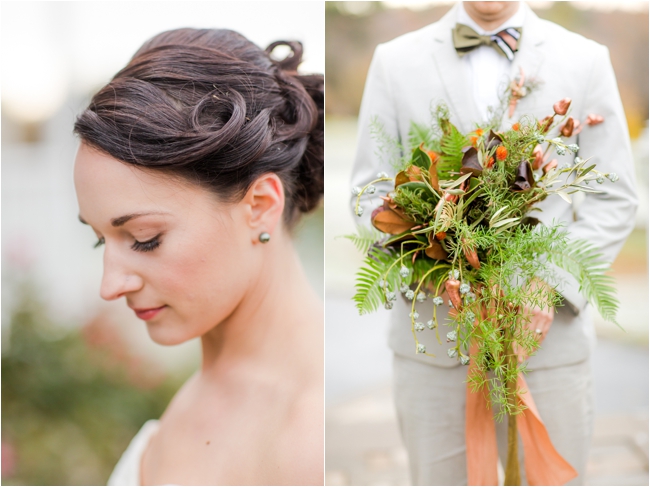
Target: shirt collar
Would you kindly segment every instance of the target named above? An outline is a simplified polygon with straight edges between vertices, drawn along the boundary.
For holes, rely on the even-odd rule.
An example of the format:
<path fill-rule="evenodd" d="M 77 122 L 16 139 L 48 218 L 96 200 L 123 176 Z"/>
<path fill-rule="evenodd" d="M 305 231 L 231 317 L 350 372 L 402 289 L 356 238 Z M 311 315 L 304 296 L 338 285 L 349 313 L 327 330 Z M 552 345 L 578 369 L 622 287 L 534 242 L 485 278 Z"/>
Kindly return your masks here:
<path fill-rule="evenodd" d="M 525 10 L 522 6 L 521 1 L 516 13 L 494 30 L 489 32 L 482 29 L 469 15 L 465 10 L 463 2 L 459 2 L 461 7 L 458 10 L 458 17 L 457 19 L 458 23 L 464 24 L 472 28 L 480 35 L 491 35 L 510 27 L 516 28 L 523 26 L 525 19 Z"/>

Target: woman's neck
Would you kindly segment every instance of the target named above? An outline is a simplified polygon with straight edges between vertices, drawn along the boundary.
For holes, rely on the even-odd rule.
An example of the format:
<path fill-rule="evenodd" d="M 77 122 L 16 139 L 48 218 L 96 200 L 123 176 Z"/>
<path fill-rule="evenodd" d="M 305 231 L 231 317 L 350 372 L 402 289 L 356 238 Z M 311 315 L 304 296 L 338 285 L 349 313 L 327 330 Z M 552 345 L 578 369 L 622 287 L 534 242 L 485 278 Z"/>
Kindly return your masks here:
<path fill-rule="evenodd" d="M 232 314 L 202 337 L 202 360 L 201 375 L 209 377 L 232 373 L 236 374 L 260 371 L 292 376 L 313 373 L 312 366 L 315 362 L 322 375 L 322 359 L 319 365 L 316 359 L 323 354 L 323 311 L 322 302 L 309 283 L 290 237 L 283 232 L 277 232 L 273 246 L 266 248 L 262 266 L 245 296 Z"/>

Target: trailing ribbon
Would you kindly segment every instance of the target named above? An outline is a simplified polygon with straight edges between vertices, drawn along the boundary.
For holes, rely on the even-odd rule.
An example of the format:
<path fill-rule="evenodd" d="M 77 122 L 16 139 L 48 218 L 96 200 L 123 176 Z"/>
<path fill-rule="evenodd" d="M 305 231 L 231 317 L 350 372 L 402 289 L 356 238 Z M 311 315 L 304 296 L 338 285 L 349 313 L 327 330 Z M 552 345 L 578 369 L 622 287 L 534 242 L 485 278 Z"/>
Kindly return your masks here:
<path fill-rule="evenodd" d="M 524 461 L 527 480 L 529 485 L 562 485 L 578 475 L 574 468 L 555 450 L 524 379 L 520 372 L 517 381 L 518 390 L 517 401 L 527 407 L 523 412 L 516 416 L 518 430 L 521 436 L 525 457 Z M 491 403 L 487 388 L 473 393 L 469 382 L 466 391 L 466 438 L 468 485 L 498 485 L 497 466 L 499 460 L 496 437 L 496 430 L 493 418 Z M 470 360 L 469 374 L 476 372 L 475 358 L 478 351 L 478 344 L 474 341 L 470 348 Z"/>

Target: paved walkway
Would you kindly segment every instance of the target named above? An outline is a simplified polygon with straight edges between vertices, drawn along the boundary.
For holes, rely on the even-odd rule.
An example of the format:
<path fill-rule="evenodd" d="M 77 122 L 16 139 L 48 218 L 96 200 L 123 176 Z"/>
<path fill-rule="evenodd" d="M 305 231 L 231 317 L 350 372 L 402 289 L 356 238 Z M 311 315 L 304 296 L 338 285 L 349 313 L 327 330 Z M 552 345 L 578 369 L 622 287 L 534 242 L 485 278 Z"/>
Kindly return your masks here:
<path fill-rule="evenodd" d="M 326 485 L 409 485 L 406 454 L 401 444 L 390 389 L 391 353 L 386 344 L 388 311 L 351 319 L 354 314 L 353 303 L 346 296 L 329 293 L 326 303 L 327 328 L 326 333 Z M 648 384 L 647 307 L 645 298 L 623 303 L 629 313 L 636 312 L 634 317 L 626 317 L 623 324 L 630 332 L 623 334 L 610 324 L 596 324 L 599 337 L 593 361 L 595 408 L 596 415 L 594 435 L 587 472 L 586 485 L 648 485 Z M 622 301 L 633 295 L 625 292 Z"/>
<path fill-rule="evenodd" d="M 406 454 L 399 437 L 391 396 L 390 386 L 385 386 L 329 408 L 326 414 L 326 485 L 409 485 Z M 648 414 L 604 414 L 596 417 L 594 436 L 587 471 L 586 485 L 648 485 Z"/>

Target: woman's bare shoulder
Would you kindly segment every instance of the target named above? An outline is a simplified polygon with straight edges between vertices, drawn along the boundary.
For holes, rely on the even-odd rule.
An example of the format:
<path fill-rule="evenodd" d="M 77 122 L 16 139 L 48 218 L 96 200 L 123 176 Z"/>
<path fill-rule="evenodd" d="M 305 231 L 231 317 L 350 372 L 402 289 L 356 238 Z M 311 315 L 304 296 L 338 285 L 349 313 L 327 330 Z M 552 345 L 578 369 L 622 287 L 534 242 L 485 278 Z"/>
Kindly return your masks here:
<path fill-rule="evenodd" d="M 287 482 L 305 485 L 323 485 L 324 481 L 324 396 L 322 384 L 315 384 L 298 397 L 291 410 L 287 423 L 286 434 L 282 440 L 281 461 L 283 465 L 289 466 L 290 477 Z"/>

